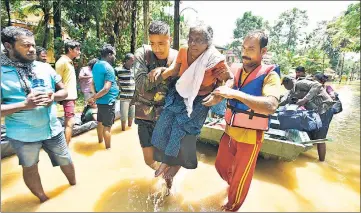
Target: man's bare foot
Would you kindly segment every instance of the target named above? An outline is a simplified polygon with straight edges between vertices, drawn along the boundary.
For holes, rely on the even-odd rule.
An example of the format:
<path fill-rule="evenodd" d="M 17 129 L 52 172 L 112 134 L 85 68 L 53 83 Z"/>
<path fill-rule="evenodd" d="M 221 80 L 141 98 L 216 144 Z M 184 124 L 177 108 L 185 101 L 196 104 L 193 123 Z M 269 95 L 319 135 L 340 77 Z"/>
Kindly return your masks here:
<path fill-rule="evenodd" d="M 154 170 L 157 170 L 159 167 L 160 163 L 156 161 L 153 162 L 153 163 L 148 166 Z"/>
<path fill-rule="evenodd" d="M 164 174 L 164 179 L 173 179 L 173 178 L 177 173 L 181 167 L 182 166 L 171 166 Z"/>
<path fill-rule="evenodd" d="M 162 163 L 156 171 L 155 173 L 155 177 L 157 177 L 161 175 L 161 174 L 165 172 L 165 169 L 166 171 L 169 167 L 167 164 L 163 163 Z"/>
<path fill-rule="evenodd" d="M 46 202 L 49 198 L 45 195 L 38 197 L 41 203 L 42 203 Z"/>
<path fill-rule="evenodd" d="M 226 211 L 232 212 L 230 211 L 232 211 L 230 207 L 226 204 L 226 205 L 221 206 L 221 210 L 225 212 Z"/>
<path fill-rule="evenodd" d="M 169 178 L 171 179 L 165 179 L 166 184 L 168 189 L 171 189 L 172 186 L 173 178 Z"/>

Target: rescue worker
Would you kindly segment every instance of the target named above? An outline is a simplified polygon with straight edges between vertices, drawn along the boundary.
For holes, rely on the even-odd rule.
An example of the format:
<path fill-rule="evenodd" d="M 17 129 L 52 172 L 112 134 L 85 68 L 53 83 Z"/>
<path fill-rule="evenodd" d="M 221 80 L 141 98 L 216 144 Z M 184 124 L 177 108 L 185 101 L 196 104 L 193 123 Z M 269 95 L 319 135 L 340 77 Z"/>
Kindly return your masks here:
<path fill-rule="evenodd" d="M 219 87 L 212 93 L 228 99 L 225 117 L 226 123 L 225 133 L 221 138 L 215 164 L 217 171 L 224 180 L 229 184 L 228 195 L 228 202 L 221 208 L 226 211 L 237 211 L 243 203 L 247 195 L 253 175 L 257 159 L 264 137 L 264 131 L 267 131 L 269 127 L 269 115 L 274 113 L 278 106 L 280 95 L 280 89 L 281 85 L 279 76 L 274 70 L 276 65 L 261 65 L 262 57 L 267 51 L 268 37 L 260 29 L 249 33 L 245 38 L 242 47 L 242 65 L 238 64 L 234 64 L 231 68 L 234 73 L 236 73 L 233 89 L 226 86 Z"/>

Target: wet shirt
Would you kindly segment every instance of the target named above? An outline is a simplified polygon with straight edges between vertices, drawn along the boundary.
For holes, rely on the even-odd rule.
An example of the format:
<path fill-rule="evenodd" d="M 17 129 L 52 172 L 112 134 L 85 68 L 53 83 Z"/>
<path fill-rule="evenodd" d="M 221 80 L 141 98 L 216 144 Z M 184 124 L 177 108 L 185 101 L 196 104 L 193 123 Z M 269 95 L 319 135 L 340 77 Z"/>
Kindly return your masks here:
<path fill-rule="evenodd" d="M 57 111 L 56 102 L 52 102 L 54 103 L 49 107 L 40 106 L 30 110 L 23 110 L 12 114 L 5 117 L 5 124 L 7 137 L 24 142 L 34 142 L 49 139 L 59 134 L 63 129 L 60 122 L 58 120 L 56 114 Z M 20 80 L 15 67 L 1 66 L 1 103 L 7 105 L 22 102 L 26 100 L 26 94 L 20 84 Z M 35 61 L 33 63 L 33 69 L 36 74 L 37 78 L 44 80 L 44 84 L 47 90 L 55 93 L 56 84 L 61 81 L 61 78 L 49 64 L 41 62 Z M 28 78 L 27 80 L 29 85 L 33 84 Z"/>
<path fill-rule="evenodd" d="M 98 92 L 103 89 L 104 85 L 105 85 L 105 81 L 110 81 L 111 83 L 111 87 L 108 93 L 96 100 L 97 105 L 98 104 L 111 104 L 115 102 L 119 93 L 119 89 L 115 78 L 115 72 L 112 66 L 107 62 L 103 60 L 99 60 L 93 67 L 92 71 L 93 73 L 93 79 L 94 83 L 95 91 Z"/>

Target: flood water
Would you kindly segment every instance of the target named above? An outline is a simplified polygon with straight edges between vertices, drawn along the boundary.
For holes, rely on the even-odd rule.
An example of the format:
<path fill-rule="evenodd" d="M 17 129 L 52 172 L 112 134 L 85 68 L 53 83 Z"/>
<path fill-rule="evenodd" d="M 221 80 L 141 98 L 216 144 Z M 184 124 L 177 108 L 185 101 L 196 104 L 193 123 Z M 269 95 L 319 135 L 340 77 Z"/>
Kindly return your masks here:
<path fill-rule="evenodd" d="M 124 211 L 220 211 L 219 207 L 226 201 L 226 185 L 216 172 L 214 165 L 217 148 L 197 143 L 198 151 L 199 167 L 194 170 L 181 169 L 174 181 L 170 196 L 164 196 L 164 184 L 162 180 L 153 178 L 154 172 L 144 164 L 141 150 L 138 139 L 136 125 L 122 133 L 119 121 L 114 125 L 112 140 L 112 150 L 104 150 L 104 144 L 98 144 L 95 130 L 74 138 L 70 146 L 72 158 L 75 164 L 78 185 L 71 187 L 67 184 L 67 180 L 58 167 L 53 168 L 46 153 L 42 151 L 40 155 L 39 170 L 44 189 L 51 199 L 41 205 L 26 187 L 22 179 L 22 171 L 16 156 L 4 159 L 1 163 L 1 212 L 38 211 L 76 211 L 80 212 L 99 211 L 115 212 Z M 240 211 L 246 212 L 255 211 L 360 211 L 360 83 L 355 83 L 347 85 L 335 85 L 335 89 L 339 92 L 344 107 L 344 111 L 334 116 L 328 136 L 333 140 L 327 144 L 327 153 L 325 162 L 318 161 L 316 148 L 303 154 L 293 162 L 282 162 L 274 160 L 258 159 L 254 177 L 248 196 Z"/>

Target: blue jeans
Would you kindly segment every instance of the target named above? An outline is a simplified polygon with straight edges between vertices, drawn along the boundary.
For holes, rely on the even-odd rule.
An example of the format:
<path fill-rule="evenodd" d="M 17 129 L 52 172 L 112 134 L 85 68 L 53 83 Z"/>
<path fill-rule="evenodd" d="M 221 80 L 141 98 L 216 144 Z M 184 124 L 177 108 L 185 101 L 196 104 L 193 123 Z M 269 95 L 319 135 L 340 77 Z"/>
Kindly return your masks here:
<path fill-rule="evenodd" d="M 19 159 L 19 165 L 26 167 L 30 167 L 38 163 L 39 159 L 39 152 L 42 147 L 48 154 L 53 166 L 60 166 L 67 165 L 72 163 L 71 157 L 65 139 L 64 133 L 62 132 L 54 137 L 46 140 L 34 142 L 24 142 L 8 138 Z"/>

